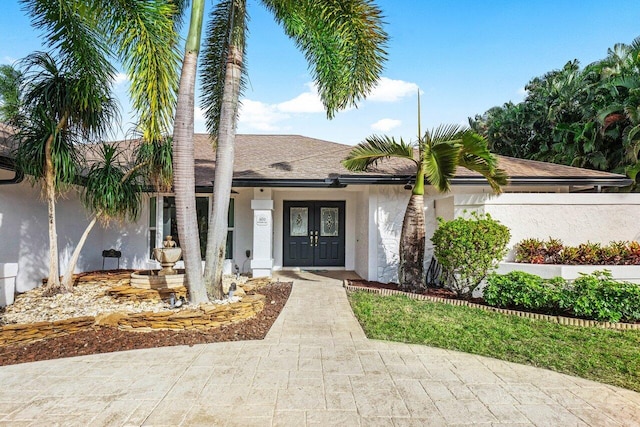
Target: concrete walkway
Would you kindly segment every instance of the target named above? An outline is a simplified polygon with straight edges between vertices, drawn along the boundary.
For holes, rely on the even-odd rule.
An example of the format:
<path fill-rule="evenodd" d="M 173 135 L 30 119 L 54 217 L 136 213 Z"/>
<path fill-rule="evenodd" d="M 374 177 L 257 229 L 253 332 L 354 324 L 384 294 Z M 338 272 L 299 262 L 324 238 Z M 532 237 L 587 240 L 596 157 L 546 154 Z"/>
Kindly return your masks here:
<path fill-rule="evenodd" d="M 308 273 L 288 273 L 296 282 L 288 303 L 265 340 L 150 349 L 31 363 L 0 368 L 0 425 L 82 425 L 279 426 L 332 425 L 347 426 L 461 425 L 612 426 L 640 426 L 640 394 L 544 370 L 466 354 L 420 346 L 367 340 L 352 313 L 339 280 Z"/>

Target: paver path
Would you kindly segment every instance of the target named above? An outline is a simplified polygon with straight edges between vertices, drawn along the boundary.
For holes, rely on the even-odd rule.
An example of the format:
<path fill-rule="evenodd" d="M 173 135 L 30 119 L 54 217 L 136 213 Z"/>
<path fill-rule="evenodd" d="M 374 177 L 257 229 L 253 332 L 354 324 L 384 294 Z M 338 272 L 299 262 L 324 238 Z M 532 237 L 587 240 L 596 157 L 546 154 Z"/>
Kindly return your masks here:
<path fill-rule="evenodd" d="M 309 273 L 288 273 L 295 281 L 290 299 L 265 340 L 150 349 L 31 363 L 0 368 L 0 425 L 92 425 L 279 426 L 330 425 L 351 426 L 458 425 L 617 426 L 640 426 L 640 394 L 544 370 L 461 353 L 414 345 L 367 340 L 352 313 L 340 281 Z"/>

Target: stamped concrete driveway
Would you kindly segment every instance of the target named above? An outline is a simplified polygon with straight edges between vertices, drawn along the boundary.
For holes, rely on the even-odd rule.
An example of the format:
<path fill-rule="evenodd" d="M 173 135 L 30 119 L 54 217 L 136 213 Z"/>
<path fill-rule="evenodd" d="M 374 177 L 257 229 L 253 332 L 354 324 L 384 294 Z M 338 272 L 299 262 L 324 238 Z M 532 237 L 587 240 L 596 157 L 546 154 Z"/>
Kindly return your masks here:
<path fill-rule="evenodd" d="M 338 278 L 346 274 L 323 275 L 304 272 L 287 274 L 295 283 L 288 303 L 265 340 L 150 349 L 31 363 L 0 368 L 0 425 L 83 425 L 286 426 L 392 426 L 514 425 L 559 426 L 640 426 L 640 394 L 626 390 L 531 367 L 460 353 L 422 346 L 367 340 L 352 313 Z"/>

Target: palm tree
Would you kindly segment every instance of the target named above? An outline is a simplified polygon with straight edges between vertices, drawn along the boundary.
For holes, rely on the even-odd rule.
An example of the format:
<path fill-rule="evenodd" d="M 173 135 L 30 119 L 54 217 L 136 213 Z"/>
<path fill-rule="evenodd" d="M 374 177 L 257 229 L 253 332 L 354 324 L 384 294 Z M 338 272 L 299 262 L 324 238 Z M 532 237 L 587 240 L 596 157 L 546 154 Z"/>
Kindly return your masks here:
<path fill-rule="evenodd" d="M 448 192 L 457 167 L 463 167 L 482 174 L 495 192 L 501 192 L 501 185 L 506 185 L 507 177 L 503 170 L 497 168 L 497 158 L 489 152 L 486 140 L 474 132 L 455 125 L 442 125 L 426 133 L 414 143 L 405 143 L 402 139 L 398 141 L 388 136 L 371 136 L 353 148 L 342 164 L 351 171 L 365 171 L 374 166 L 380 161 L 391 158 L 405 159 L 415 165 L 415 184 L 405 212 L 400 239 L 400 251 L 399 280 L 401 289 L 410 292 L 419 292 L 424 289 L 424 253 L 425 247 L 424 188 L 425 180 L 439 192 Z"/>
<path fill-rule="evenodd" d="M 48 209 L 49 245 L 49 272 L 46 293 L 53 294 L 71 289 L 61 287 L 59 277 L 55 208 L 55 201 L 58 194 L 70 186 L 76 180 L 79 170 L 79 157 L 75 145 L 82 141 L 104 133 L 115 113 L 115 103 L 110 97 L 109 88 L 99 84 L 72 62 L 58 62 L 48 54 L 37 53 L 25 58 L 24 84 L 21 90 L 22 100 L 21 118 L 15 122 L 20 124 L 16 138 L 19 144 L 15 152 L 16 167 L 28 176 L 32 183 L 41 182 Z"/>
<path fill-rule="evenodd" d="M 136 157 L 136 162 L 131 165 L 125 163 L 122 149 L 116 144 L 103 143 L 97 146 L 98 156 L 97 160 L 93 161 L 87 173 L 87 178 L 81 189 L 81 200 L 86 209 L 93 214 L 91 219 L 76 246 L 67 266 L 66 272 L 63 276 L 62 285 L 66 290 L 73 287 L 73 275 L 82 249 L 87 238 L 95 224 L 99 221 L 106 225 L 113 221 L 136 221 L 139 215 L 141 199 L 140 184 L 140 178 L 145 177 L 162 180 L 162 176 L 167 174 L 167 170 L 162 170 L 162 164 L 171 166 L 171 143 L 159 144 L 146 144 L 140 145 Z M 153 152 L 151 147 L 156 148 Z"/>
<path fill-rule="evenodd" d="M 110 96 L 110 89 L 115 77 L 115 70 L 108 60 L 113 56 L 120 58 L 131 80 L 130 91 L 134 107 L 139 114 L 138 127 L 146 142 L 159 141 L 168 130 L 173 113 L 177 83 L 177 27 L 184 2 L 168 0 L 67 0 L 63 2 L 52 2 L 45 0 L 22 0 L 25 9 L 32 18 L 34 26 L 44 31 L 45 44 L 54 51 L 61 66 L 48 54 L 38 54 L 28 61 L 27 69 L 43 69 L 28 76 L 35 84 L 27 82 L 25 107 L 29 123 L 20 127 L 19 136 L 21 143 L 17 153 L 20 167 L 34 179 L 42 179 L 49 207 L 50 251 L 49 292 L 72 290 L 60 286 L 58 271 L 58 255 L 55 228 L 55 193 L 73 181 L 77 170 L 74 144 L 92 138 L 98 138 L 105 134 L 115 111 Z"/>
<path fill-rule="evenodd" d="M 344 0 L 340 1 L 320 0 L 261 0 L 263 4 L 283 27 L 285 32 L 303 52 L 308 61 L 329 119 L 339 110 L 352 105 L 364 97 L 375 84 L 381 72 L 385 57 L 384 46 L 388 37 L 382 28 L 381 12 L 371 0 Z M 248 18 L 245 0 L 220 0 L 212 11 L 204 50 L 203 85 L 203 106 L 206 113 L 208 130 L 216 142 L 216 167 L 214 181 L 213 210 L 209 225 L 204 279 L 207 293 L 216 298 L 222 297 L 221 276 L 227 230 L 227 219 L 233 170 L 234 143 L 239 101 L 246 69 L 244 58 Z M 207 295 L 203 290 L 194 295 L 193 290 L 204 289 L 200 272 L 201 264 L 195 206 L 193 167 L 193 134 L 194 90 L 204 8 L 204 0 L 193 0 L 190 24 L 183 63 L 174 131 L 174 182 L 176 197 L 176 214 L 180 239 L 183 246 L 186 276 L 189 283 L 192 302 L 206 301 Z"/>

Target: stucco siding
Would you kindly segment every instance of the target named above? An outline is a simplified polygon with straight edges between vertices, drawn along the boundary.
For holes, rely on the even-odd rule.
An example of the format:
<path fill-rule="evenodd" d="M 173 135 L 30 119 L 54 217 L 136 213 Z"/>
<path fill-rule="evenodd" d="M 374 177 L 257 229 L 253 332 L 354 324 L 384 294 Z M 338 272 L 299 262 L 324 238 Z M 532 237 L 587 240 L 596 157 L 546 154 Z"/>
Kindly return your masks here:
<path fill-rule="evenodd" d="M 42 198 L 39 186 L 32 187 L 27 181 L 17 184 L 0 186 L 0 239 L 3 243 L 0 247 L 0 263 L 17 263 L 16 292 L 22 292 L 37 287 L 48 274 L 48 259 L 49 247 L 47 213 L 47 206 Z M 75 247 L 88 222 L 87 213 L 78 200 L 77 193 L 73 190 L 58 199 L 56 207 L 58 246 L 60 258 L 60 273 L 62 274 Z M 89 237 L 78 262 L 77 271 L 83 271 L 100 268 L 103 236 L 104 230 L 97 224 Z M 13 175 L 3 170 L 0 179 Z"/>

